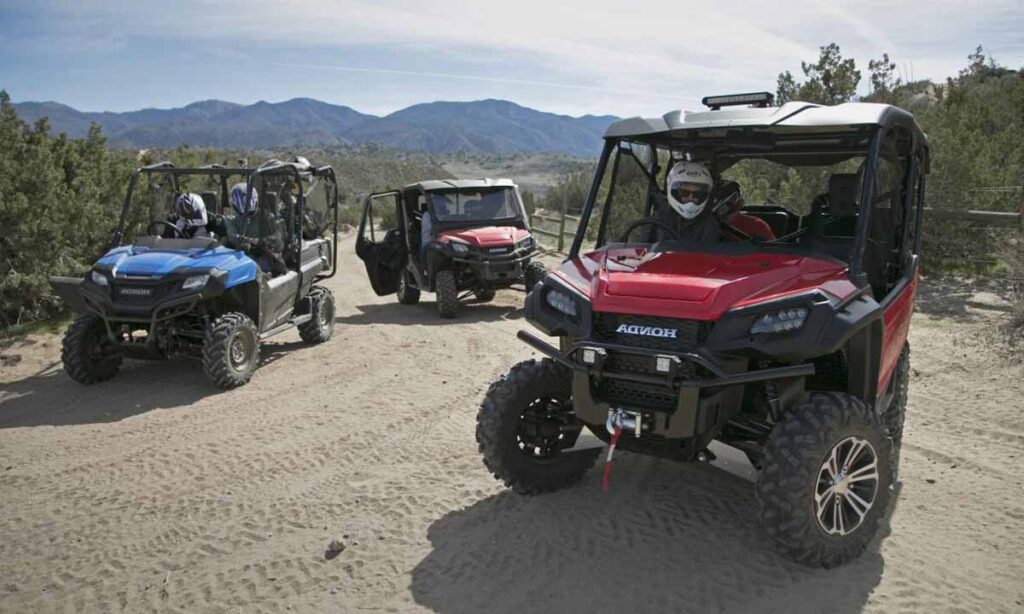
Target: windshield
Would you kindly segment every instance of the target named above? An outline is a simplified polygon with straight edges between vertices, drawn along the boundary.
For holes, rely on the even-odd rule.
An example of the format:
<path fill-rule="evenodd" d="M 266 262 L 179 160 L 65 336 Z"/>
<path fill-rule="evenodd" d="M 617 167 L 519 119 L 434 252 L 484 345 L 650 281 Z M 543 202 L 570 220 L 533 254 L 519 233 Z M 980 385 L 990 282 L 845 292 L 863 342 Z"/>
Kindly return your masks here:
<path fill-rule="evenodd" d="M 592 219 L 587 222 L 582 244 L 587 250 L 610 243 L 649 243 L 675 239 L 701 242 L 746 241 L 764 244 L 803 245 L 815 240 L 845 239 L 834 251 L 845 251 L 856 231 L 867 146 L 867 137 L 850 147 L 844 141 L 816 138 L 805 143 L 793 138 L 775 149 L 727 147 L 700 147 L 688 148 L 625 142 L 616 147 L 600 182 Z M 906 193 L 901 187 L 906 171 L 906 157 L 883 145 L 876 167 L 872 207 L 888 210 L 876 216 L 876 220 L 889 219 L 889 211 L 898 211 Z M 703 170 L 712 184 L 668 186 L 665 181 L 681 168 Z"/>
<path fill-rule="evenodd" d="M 519 208 L 515 189 L 510 187 L 484 189 L 430 192 L 431 208 L 436 219 L 440 222 L 470 222 L 514 218 L 519 216 Z"/>

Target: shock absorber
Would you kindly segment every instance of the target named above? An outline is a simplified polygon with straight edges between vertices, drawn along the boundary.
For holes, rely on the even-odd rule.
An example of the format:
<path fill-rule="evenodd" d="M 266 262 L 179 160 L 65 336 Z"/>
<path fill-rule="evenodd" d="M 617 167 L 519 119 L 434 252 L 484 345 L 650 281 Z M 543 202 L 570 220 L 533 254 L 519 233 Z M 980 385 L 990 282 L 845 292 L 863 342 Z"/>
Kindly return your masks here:
<path fill-rule="evenodd" d="M 781 417 L 781 413 L 782 413 L 780 401 L 778 396 L 776 384 L 773 381 L 769 380 L 764 382 L 765 393 L 770 409 L 772 417 L 777 422 Z"/>

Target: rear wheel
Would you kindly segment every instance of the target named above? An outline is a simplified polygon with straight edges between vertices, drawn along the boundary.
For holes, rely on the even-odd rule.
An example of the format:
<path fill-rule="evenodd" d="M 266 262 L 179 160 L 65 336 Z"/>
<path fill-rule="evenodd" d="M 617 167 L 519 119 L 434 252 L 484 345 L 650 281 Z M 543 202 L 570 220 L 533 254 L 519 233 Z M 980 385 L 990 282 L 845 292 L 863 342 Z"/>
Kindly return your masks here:
<path fill-rule="evenodd" d="M 478 302 L 485 303 L 493 300 L 496 295 L 496 291 L 491 288 L 478 288 L 473 291 L 474 295 Z"/>
<path fill-rule="evenodd" d="M 241 313 L 231 312 L 218 317 L 206 333 L 203 350 L 203 370 L 210 382 L 221 388 L 229 389 L 243 385 L 249 381 L 259 362 L 259 345 L 257 329 L 249 317 Z"/>
<path fill-rule="evenodd" d="M 308 297 L 312 319 L 298 326 L 299 333 L 302 340 L 308 343 L 321 343 L 329 340 L 333 333 L 335 312 L 335 301 L 332 293 L 328 288 L 318 286 L 311 289 Z"/>
<path fill-rule="evenodd" d="M 534 261 L 532 261 L 524 266 L 524 283 L 526 291 L 530 292 L 538 282 L 542 281 L 546 276 L 548 272 L 547 268 L 542 263 Z"/>
<path fill-rule="evenodd" d="M 910 369 L 910 348 L 908 343 L 904 348 L 899 358 L 893 374 L 894 382 L 893 396 L 888 407 L 882 416 L 882 422 L 892 446 L 892 457 L 893 481 L 895 482 L 898 476 L 902 438 L 909 389 Z"/>
<path fill-rule="evenodd" d="M 891 446 L 879 417 L 859 399 L 842 393 L 814 393 L 805 401 L 797 404 L 772 430 L 764 447 L 756 491 L 767 533 L 794 559 L 803 564 L 827 568 L 844 564 L 858 557 L 877 532 L 878 522 L 888 505 L 891 480 Z"/>
<path fill-rule="evenodd" d="M 457 315 L 459 303 L 457 287 L 454 272 L 450 270 L 441 270 L 436 273 L 435 282 L 435 289 L 438 309 L 439 313 L 442 318 L 452 318 Z"/>
<path fill-rule="evenodd" d="M 420 289 L 414 286 L 412 282 L 412 275 L 408 270 L 404 270 L 400 275 L 397 296 L 399 303 L 407 305 L 417 304 L 420 299 Z"/>
<path fill-rule="evenodd" d="M 492 385 L 485 396 L 477 417 L 476 439 L 485 465 L 494 476 L 519 493 L 529 495 L 552 491 L 567 487 L 579 481 L 593 464 L 600 450 L 592 449 L 569 453 L 562 452 L 574 445 L 584 425 L 574 416 L 571 394 L 571 380 L 569 372 L 552 361 L 546 359 L 539 362 L 532 360 L 519 363 L 505 376 Z"/>
<path fill-rule="evenodd" d="M 116 375 L 122 362 L 122 356 L 108 336 L 103 319 L 95 315 L 78 315 L 66 332 L 62 344 L 62 360 L 65 370 L 74 381 L 83 384 L 92 384 L 111 379 Z"/>

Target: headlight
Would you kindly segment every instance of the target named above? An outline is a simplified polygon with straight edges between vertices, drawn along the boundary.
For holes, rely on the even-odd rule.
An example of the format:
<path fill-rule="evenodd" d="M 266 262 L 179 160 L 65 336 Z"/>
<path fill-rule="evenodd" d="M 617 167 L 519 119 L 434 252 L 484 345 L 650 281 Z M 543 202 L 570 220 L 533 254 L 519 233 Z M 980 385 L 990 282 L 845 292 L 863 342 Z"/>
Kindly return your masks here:
<path fill-rule="evenodd" d="M 450 244 L 454 253 L 459 254 L 467 254 L 469 250 L 468 244 L 452 241 Z"/>
<path fill-rule="evenodd" d="M 528 248 L 534 246 L 534 239 L 531 237 L 527 237 L 521 241 L 517 244 L 517 248 Z"/>
<path fill-rule="evenodd" d="M 575 317 L 577 314 L 577 308 L 574 300 L 567 293 L 553 289 L 549 289 L 546 293 L 545 299 L 548 305 L 563 314 Z"/>
<path fill-rule="evenodd" d="M 804 324 L 809 311 L 805 308 L 792 308 L 766 314 L 758 318 L 753 325 L 750 331 L 751 334 L 772 333 L 790 332 L 800 329 Z"/>
<path fill-rule="evenodd" d="M 108 278 L 103 274 L 97 271 L 92 271 L 90 278 L 92 282 L 100 286 L 104 286 L 105 287 L 109 285 Z"/>
<path fill-rule="evenodd" d="M 182 290 L 192 290 L 204 288 L 210 276 L 206 273 L 201 275 L 196 275 L 186 278 L 182 285 Z"/>

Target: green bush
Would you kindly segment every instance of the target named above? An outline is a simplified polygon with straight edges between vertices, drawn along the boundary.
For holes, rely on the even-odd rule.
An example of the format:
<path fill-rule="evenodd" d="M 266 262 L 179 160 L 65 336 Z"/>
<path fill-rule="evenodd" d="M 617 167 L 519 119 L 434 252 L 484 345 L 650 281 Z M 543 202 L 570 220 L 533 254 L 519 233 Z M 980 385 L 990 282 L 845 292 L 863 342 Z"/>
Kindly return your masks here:
<path fill-rule="evenodd" d="M 91 128 L 86 139 L 76 140 L 51 135 L 45 117 L 31 127 L 18 118 L 6 92 L 0 92 L 0 196 L 0 310 L 0 326 L 10 326 L 55 313 L 58 306 L 48 287 L 48 276 L 78 274 L 87 268 L 109 242 L 120 211 L 124 179 L 132 165 L 125 155 L 109 152 L 97 125 Z"/>

